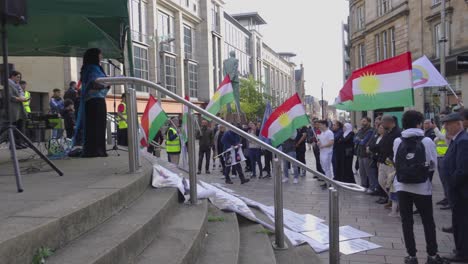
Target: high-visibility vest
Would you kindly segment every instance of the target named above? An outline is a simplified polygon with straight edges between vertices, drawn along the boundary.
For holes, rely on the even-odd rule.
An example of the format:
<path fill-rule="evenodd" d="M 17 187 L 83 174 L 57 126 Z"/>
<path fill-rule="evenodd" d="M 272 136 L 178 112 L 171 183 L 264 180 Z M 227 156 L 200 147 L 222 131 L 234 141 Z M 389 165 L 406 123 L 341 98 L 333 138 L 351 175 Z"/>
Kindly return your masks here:
<path fill-rule="evenodd" d="M 166 149 L 167 153 L 180 153 L 181 149 L 180 140 L 180 138 L 177 133 L 176 129 L 170 127 L 167 132 L 166 135 Z M 177 136 L 174 140 L 170 140 L 169 135 L 169 131 L 172 131 L 174 135 L 175 133 Z"/>
<path fill-rule="evenodd" d="M 448 147 L 446 141 L 441 139 L 439 139 L 435 141 L 436 147 L 436 149 L 438 156 L 444 156 L 446 153 L 448 149 Z M 442 128 L 441 133 L 444 135 L 446 135 L 446 131 L 445 128 Z"/>
<path fill-rule="evenodd" d="M 123 102 L 121 103 L 124 107 L 124 109 L 122 113 L 121 113 L 124 119 L 122 119 L 119 115 L 118 118 L 118 128 L 120 129 L 124 129 L 128 128 L 127 119 L 127 114 L 126 103 Z"/>
<path fill-rule="evenodd" d="M 25 99 L 29 99 L 27 101 L 23 102 L 23 106 L 26 113 L 31 113 L 30 102 L 31 95 L 30 95 L 29 91 L 25 91 L 24 94 Z"/>

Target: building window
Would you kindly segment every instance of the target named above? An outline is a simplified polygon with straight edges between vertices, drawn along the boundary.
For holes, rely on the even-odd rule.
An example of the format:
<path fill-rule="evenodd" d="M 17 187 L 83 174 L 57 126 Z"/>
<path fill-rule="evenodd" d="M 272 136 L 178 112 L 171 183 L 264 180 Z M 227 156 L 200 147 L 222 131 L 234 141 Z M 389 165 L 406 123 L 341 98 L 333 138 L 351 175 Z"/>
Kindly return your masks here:
<path fill-rule="evenodd" d="M 219 6 L 218 6 L 214 3 L 212 3 L 211 15 L 212 17 L 212 30 L 216 32 L 219 32 L 220 30 L 219 11 Z"/>
<path fill-rule="evenodd" d="M 176 65 L 176 58 L 172 56 L 168 54 L 164 55 L 164 75 L 163 73 L 165 88 L 170 91 L 176 93 L 176 80 L 177 76 Z"/>
<path fill-rule="evenodd" d="M 149 78 L 149 69 L 148 52 L 147 48 L 145 48 L 138 46 L 134 45 L 133 47 L 134 57 L 134 73 L 135 77 L 148 80 Z M 139 85 L 138 85 L 134 88 L 138 91 L 147 92 L 147 88 Z"/>
<path fill-rule="evenodd" d="M 390 41 L 390 57 L 394 57 L 396 54 L 396 48 L 395 31 L 395 27 L 394 29 L 393 27 L 389 29 Z"/>
<path fill-rule="evenodd" d="M 133 33 L 132 36 L 133 40 L 141 42 L 146 43 L 146 18 L 147 4 L 141 0 L 132 0 L 131 3 L 130 7 L 131 15 L 131 29 Z"/>
<path fill-rule="evenodd" d="M 185 2 L 187 3 L 185 4 L 187 8 L 190 7 L 190 0 L 186 0 Z"/>
<path fill-rule="evenodd" d="M 163 12 L 159 11 L 158 14 L 158 23 L 157 27 L 159 43 L 161 51 L 165 51 L 174 53 L 175 51 L 175 46 L 174 39 L 175 41 L 174 28 L 174 18 L 171 16 Z"/>
<path fill-rule="evenodd" d="M 184 50 L 185 58 L 188 59 L 193 59 L 193 43 L 192 28 L 188 26 L 184 25 Z"/>
<path fill-rule="evenodd" d="M 388 57 L 388 36 L 387 31 L 383 31 L 381 34 L 382 48 L 382 59 L 387 59 Z"/>
<path fill-rule="evenodd" d="M 391 10 L 391 0 L 377 0 L 378 6 L 377 5 L 378 16 L 381 16 L 387 13 Z"/>
<path fill-rule="evenodd" d="M 437 23 L 434 27 L 434 35 L 433 33 L 434 39 L 435 57 L 438 58 L 440 57 L 440 44 L 443 39 L 441 27 L 441 23 Z M 450 33 L 449 23 L 446 23 L 445 42 L 445 55 L 448 55 L 449 47 L 449 31 Z"/>
<path fill-rule="evenodd" d="M 358 45 L 358 67 L 361 68 L 365 66 L 365 45 L 363 43 Z"/>
<path fill-rule="evenodd" d="M 364 28 L 365 22 L 365 18 L 364 5 L 360 5 L 362 6 L 357 7 L 356 16 L 357 30 L 360 30 Z"/>
<path fill-rule="evenodd" d="M 381 51 L 380 35 L 378 34 L 376 35 L 375 36 L 375 46 L 376 58 L 376 62 L 380 61 L 381 59 L 381 54 L 380 49 Z"/>
<path fill-rule="evenodd" d="M 187 64 L 187 71 L 186 69 L 187 76 L 187 80 L 186 84 L 188 85 L 189 96 L 192 98 L 198 98 L 198 66 L 196 63 L 188 61 Z"/>

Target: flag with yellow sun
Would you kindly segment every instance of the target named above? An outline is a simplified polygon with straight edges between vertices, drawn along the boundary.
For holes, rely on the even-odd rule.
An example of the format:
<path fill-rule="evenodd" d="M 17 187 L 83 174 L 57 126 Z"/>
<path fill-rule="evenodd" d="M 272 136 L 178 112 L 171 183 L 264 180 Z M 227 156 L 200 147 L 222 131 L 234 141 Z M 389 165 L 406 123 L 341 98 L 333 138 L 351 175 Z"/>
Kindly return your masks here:
<path fill-rule="evenodd" d="M 264 124 L 261 133 L 262 136 L 266 138 L 271 139 L 272 146 L 277 147 L 293 135 L 294 131 L 299 128 L 309 125 L 310 123 L 309 119 L 302 104 L 298 94 L 296 93 L 275 110 Z"/>
<path fill-rule="evenodd" d="M 209 103 L 206 108 L 206 110 L 214 115 L 216 115 L 220 110 L 222 106 L 232 102 L 234 101 L 234 97 L 232 84 L 228 74 L 223 81 L 215 92 Z"/>
<path fill-rule="evenodd" d="M 354 71 L 340 92 L 339 103 L 335 105 L 337 109 L 352 111 L 360 111 L 371 110 L 395 107 L 403 107 L 415 105 L 414 104 L 411 54 L 410 52 L 370 65 Z"/>

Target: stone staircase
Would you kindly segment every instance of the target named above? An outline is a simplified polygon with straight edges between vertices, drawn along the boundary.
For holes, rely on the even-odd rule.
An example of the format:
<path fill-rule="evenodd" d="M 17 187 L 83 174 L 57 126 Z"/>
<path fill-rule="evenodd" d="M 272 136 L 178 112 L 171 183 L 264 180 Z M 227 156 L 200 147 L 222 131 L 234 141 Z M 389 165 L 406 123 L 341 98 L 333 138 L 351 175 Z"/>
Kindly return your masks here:
<path fill-rule="evenodd" d="M 146 163 L 142 172 L 136 175 L 129 175 L 110 177 L 87 188 L 80 192 L 37 208 L 31 211 L 21 213 L 4 223 L 0 223 L 0 264 L 29 264 L 38 248 L 47 247 L 54 250 L 54 254 L 46 260 L 46 264 L 115 264 L 124 263 L 147 264 L 151 263 L 172 264 L 265 264 L 305 263 L 294 248 L 276 253 L 271 246 L 271 239 L 262 227 L 233 213 L 222 212 L 204 200 L 195 206 L 187 205 L 179 202 L 179 195 L 177 189 L 154 189 L 149 186 L 151 175 L 151 164 Z"/>

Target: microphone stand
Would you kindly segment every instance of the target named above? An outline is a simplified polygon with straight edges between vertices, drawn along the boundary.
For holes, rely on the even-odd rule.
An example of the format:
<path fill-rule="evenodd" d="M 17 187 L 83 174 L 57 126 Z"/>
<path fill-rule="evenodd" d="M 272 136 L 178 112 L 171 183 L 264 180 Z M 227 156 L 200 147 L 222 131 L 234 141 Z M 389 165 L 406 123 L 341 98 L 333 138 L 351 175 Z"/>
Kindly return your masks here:
<path fill-rule="evenodd" d="M 118 118 L 116 106 L 116 96 L 115 85 L 113 85 L 113 109 L 114 113 L 117 118 L 113 121 L 114 127 L 115 132 L 111 133 L 112 138 L 114 143 L 112 148 L 107 150 L 107 151 L 111 151 L 115 152 L 119 157 L 120 155 L 119 150 L 122 151 L 128 152 L 128 150 L 120 148 L 119 149 L 118 142 Z M 114 67 L 114 73 L 116 69 L 120 71 L 122 70 L 117 66 L 110 60 L 106 61 L 112 66 Z"/>

